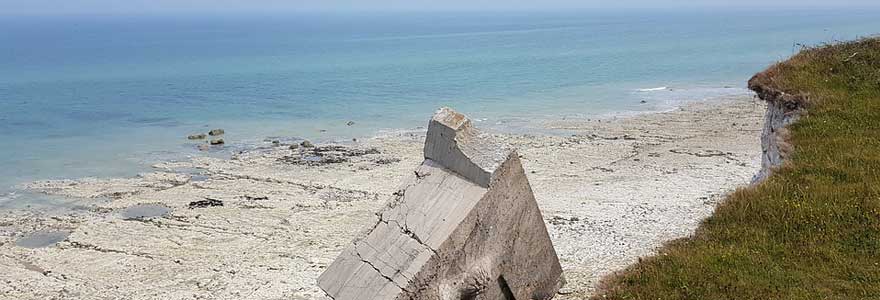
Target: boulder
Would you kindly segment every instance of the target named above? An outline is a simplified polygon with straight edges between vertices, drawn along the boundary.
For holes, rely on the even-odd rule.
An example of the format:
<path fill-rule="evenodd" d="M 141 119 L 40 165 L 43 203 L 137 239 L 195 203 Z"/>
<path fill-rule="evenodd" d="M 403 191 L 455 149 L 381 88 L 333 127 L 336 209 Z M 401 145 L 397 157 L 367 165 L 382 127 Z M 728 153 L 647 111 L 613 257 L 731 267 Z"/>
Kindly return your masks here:
<path fill-rule="evenodd" d="M 410 176 L 402 187 L 379 213 L 364 233 L 357 236 L 318 279 L 319 286 L 334 300 L 423 299 L 550 299 L 558 290 L 561 277 L 561 268 L 539 209 L 516 151 L 511 147 L 474 128 L 468 117 L 444 107 L 430 121 L 424 150 L 425 160 Z"/>
<path fill-rule="evenodd" d="M 192 134 L 194 135 L 189 135 L 187 138 L 190 140 L 200 140 L 208 138 L 206 134 Z"/>

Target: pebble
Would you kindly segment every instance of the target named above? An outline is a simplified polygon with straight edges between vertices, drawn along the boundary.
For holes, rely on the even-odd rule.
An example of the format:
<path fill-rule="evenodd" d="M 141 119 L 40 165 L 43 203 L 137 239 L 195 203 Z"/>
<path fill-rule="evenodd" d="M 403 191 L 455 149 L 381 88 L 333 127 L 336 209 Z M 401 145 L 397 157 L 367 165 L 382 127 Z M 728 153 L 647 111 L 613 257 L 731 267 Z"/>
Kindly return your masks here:
<path fill-rule="evenodd" d="M 560 289 L 559 288 L 558 294 L 563 295 L 568 295 L 574 293 L 574 289 L 570 287 L 564 287 Z"/>

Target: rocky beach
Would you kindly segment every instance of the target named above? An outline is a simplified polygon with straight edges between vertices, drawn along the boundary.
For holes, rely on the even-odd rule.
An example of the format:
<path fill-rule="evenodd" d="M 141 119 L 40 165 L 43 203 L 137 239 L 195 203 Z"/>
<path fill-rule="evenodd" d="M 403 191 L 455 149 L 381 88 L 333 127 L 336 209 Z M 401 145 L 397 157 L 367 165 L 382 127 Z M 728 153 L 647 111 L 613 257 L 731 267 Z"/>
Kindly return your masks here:
<path fill-rule="evenodd" d="M 315 280 L 401 185 L 401 180 L 423 161 L 424 130 L 378 136 L 343 145 L 269 142 L 262 146 L 232 153 L 230 159 L 199 155 L 188 160 L 156 163 L 152 172 L 126 178 L 91 178 L 32 182 L 25 186 L 30 191 L 74 199 L 85 208 L 71 212 L 0 211 L 0 265 L 7 271 L 0 274 L 0 298 L 15 299 L 327 299 Z M 648 255 L 664 242 L 689 235 L 727 193 L 748 184 L 762 166 L 761 133 L 766 104 L 748 95 L 695 102 L 671 111 L 605 119 L 568 119 L 542 122 L 541 127 L 558 135 L 497 134 L 497 138 L 516 147 L 557 252 L 567 282 L 556 299 L 581 299 L 591 295 L 601 278 Z"/>

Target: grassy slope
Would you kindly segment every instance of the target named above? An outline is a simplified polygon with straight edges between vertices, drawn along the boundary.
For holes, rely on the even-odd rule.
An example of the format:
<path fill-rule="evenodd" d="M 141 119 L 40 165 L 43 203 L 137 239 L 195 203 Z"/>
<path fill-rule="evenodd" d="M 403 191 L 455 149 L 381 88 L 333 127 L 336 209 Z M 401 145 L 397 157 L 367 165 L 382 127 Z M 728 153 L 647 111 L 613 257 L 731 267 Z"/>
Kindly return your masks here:
<path fill-rule="evenodd" d="M 606 280 L 597 299 L 880 299 L 880 39 L 868 39 L 860 41 L 809 49 L 757 76 L 756 81 L 764 87 L 804 96 L 809 113 L 790 127 L 794 151 L 787 165 L 757 187 L 744 188 L 734 193 L 702 224 L 693 237 L 674 241 L 662 248 L 656 256 L 644 259 L 637 264 Z"/>

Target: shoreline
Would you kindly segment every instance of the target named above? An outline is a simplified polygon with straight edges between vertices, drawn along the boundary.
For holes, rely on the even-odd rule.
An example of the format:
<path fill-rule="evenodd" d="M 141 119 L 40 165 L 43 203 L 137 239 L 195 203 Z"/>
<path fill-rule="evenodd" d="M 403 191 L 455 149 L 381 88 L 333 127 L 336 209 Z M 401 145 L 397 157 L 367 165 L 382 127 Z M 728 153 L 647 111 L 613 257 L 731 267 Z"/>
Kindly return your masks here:
<path fill-rule="evenodd" d="M 422 133 L 397 133 L 362 140 L 330 154 L 346 159 L 342 162 L 311 165 L 298 158 L 290 146 L 248 150 L 229 159 L 196 157 L 188 161 L 155 164 L 155 172 L 132 178 L 112 178 L 37 182 L 29 187 L 49 194 L 80 197 L 91 208 L 81 214 L 47 216 L 36 213 L 0 212 L 0 266 L 19 271 L 0 276 L 11 284 L 1 292 L 24 299 L 104 293 L 129 297 L 181 299 L 198 295 L 210 295 L 218 299 L 264 298 L 325 299 L 313 280 L 399 185 L 400 179 L 421 161 Z M 636 115 L 608 120 L 574 119 L 547 121 L 544 128 L 572 132 L 566 135 L 498 134 L 517 147 L 568 281 L 558 299 L 576 299 L 591 295 L 599 278 L 634 262 L 666 241 L 688 235 L 726 193 L 747 183 L 760 167 L 760 131 L 765 107 L 747 96 L 693 102 L 671 111 Z M 28 249 L 16 246 L 16 241 L 34 231 L 70 230 L 68 238 L 49 248 Z M 139 205 L 157 205 L 171 210 L 158 216 L 129 219 L 122 217 Z M 191 203 L 208 199 L 219 200 L 224 206 L 191 208 Z M 200 178 L 178 170 L 197 170 Z M 96 268 L 92 261 L 116 267 Z M 169 279 L 161 274 L 177 274 Z"/>
<path fill-rule="evenodd" d="M 78 167 L 92 170 L 88 172 L 79 172 L 54 174 L 50 176 L 38 177 L 32 174 L 26 179 L 4 182 L 12 185 L 0 187 L 0 210 L 39 210 L 64 212 L 76 204 L 74 200 L 30 193 L 24 186 L 32 181 L 80 178 L 112 178 L 151 171 L 153 164 L 169 161 L 183 161 L 201 156 L 228 157 L 237 151 L 249 151 L 272 146 L 271 141 L 296 142 L 307 140 L 312 142 L 351 145 L 356 144 L 353 140 L 365 140 L 407 134 L 423 134 L 426 129 L 423 125 L 393 128 L 374 127 L 373 122 L 365 128 L 360 128 L 360 121 L 353 126 L 338 125 L 347 121 L 341 119 L 336 123 L 326 123 L 321 126 L 310 126 L 312 133 L 286 136 L 266 133 L 263 137 L 253 137 L 253 128 L 258 121 L 233 121 L 226 126 L 219 124 L 198 126 L 205 130 L 216 127 L 230 130 L 224 146 L 206 151 L 199 151 L 200 141 L 188 141 L 184 138 L 191 132 L 178 127 L 180 139 L 147 142 L 162 148 L 140 150 L 136 148 L 126 149 L 133 152 L 111 154 L 119 162 L 105 161 L 108 165 L 104 167 Z M 561 119 L 566 120 L 587 119 L 609 121 L 646 115 L 670 112 L 695 103 L 722 101 L 727 98 L 751 95 L 747 89 L 728 86 L 708 86 L 697 85 L 684 88 L 665 87 L 661 90 L 651 88 L 644 91 L 637 89 L 629 92 L 638 95 L 646 95 L 648 109 L 638 108 L 639 104 L 616 112 L 599 112 L 588 114 L 568 114 L 561 112 L 555 115 L 497 115 L 490 118 L 476 118 L 476 125 L 501 134 L 522 135 L 545 135 L 562 136 L 572 134 L 566 130 L 546 126 Z M 697 93 L 684 99 L 670 100 L 669 95 L 654 99 L 658 93 L 668 93 L 673 92 Z M 275 119 L 269 122 L 280 128 L 285 127 Z M 249 133 L 235 132 L 237 128 Z M 714 90 L 710 94 L 705 90 Z M 292 127 L 304 127 L 300 124 Z"/>

